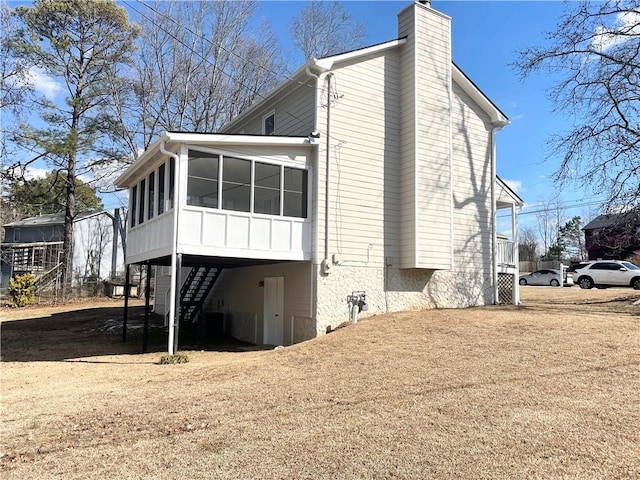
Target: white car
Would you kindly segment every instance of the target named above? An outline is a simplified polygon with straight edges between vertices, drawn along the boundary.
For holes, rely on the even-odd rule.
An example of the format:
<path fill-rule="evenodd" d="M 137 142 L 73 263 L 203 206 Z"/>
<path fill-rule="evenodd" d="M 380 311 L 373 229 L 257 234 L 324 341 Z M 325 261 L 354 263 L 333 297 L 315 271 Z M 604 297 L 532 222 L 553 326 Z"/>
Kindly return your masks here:
<path fill-rule="evenodd" d="M 566 286 L 573 286 L 573 278 L 571 273 L 567 273 L 566 278 L 562 281 L 562 276 L 559 270 L 551 269 L 540 269 L 529 274 L 520 276 L 519 283 L 521 285 L 550 286 L 557 287 L 562 284 Z"/>
<path fill-rule="evenodd" d="M 574 276 L 577 280 L 578 285 L 584 289 L 589 289 L 595 287 L 608 287 L 612 286 L 625 287 L 631 287 L 640 291 L 640 267 L 626 261 L 610 260 L 592 261 L 586 266 L 575 271 Z"/>

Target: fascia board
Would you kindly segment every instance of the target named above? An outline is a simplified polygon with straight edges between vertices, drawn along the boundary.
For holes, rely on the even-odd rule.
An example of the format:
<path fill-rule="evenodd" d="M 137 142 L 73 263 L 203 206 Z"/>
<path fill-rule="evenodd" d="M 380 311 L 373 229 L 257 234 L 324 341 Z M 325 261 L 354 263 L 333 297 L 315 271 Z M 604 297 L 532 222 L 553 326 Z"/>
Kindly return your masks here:
<path fill-rule="evenodd" d="M 517 195 L 500 177 L 496 176 L 496 183 L 501 190 L 513 199 L 514 203 L 521 208 L 524 204 L 524 200 Z"/>
<path fill-rule="evenodd" d="M 148 160 L 154 156 L 159 150 L 161 143 L 168 140 L 168 133 L 164 132 L 159 139 L 149 146 L 135 161 L 126 171 L 115 180 L 116 187 L 121 188 L 126 188 L 130 186 L 127 182 L 142 168 L 144 167 Z"/>
<path fill-rule="evenodd" d="M 164 142 L 167 149 L 171 150 L 174 145 L 179 144 L 218 146 L 224 145 L 253 146 L 263 146 L 267 147 L 280 146 L 298 147 L 303 146 L 317 146 L 317 144 L 309 141 L 308 137 L 260 136 L 221 134 L 207 134 L 172 132 L 166 132 L 157 140 L 114 182 L 118 188 L 127 188 L 131 186 L 131 181 L 141 169 L 145 168 L 152 159 L 156 157 L 160 149 L 160 145 Z"/>
<path fill-rule="evenodd" d="M 329 71 L 338 63 L 381 52 L 393 48 L 397 47 L 406 43 L 406 38 L 401 38 L 368 47 L 332 56 L 326 57 L 316 60 L 315 64 L 322 71 Z"/>
<path fill-rule="evenodd" d="M 269 101 L 291 85 L 294 82 L 305 82 L 307 78 L 306 69 L 314 66 L 316 61 L 315 59 L 311 59 L 295 71 L 291 76 L 284 80 L 267 94 L 263 96 L 260 100 L 256 102 L 233 119 L 221 127 L 219 131 L 225 131 L 249 117 L 258 110 L 263 107 L 265 103 Z"/>
<path fill-rule="evenodd" d="M 452 76 L 453 80 L 489 115 L 494 126 L 504 126 L 510 123 L 509 119 L 500 110 L 471 80 L 458 66 L 453 63 Z"/>

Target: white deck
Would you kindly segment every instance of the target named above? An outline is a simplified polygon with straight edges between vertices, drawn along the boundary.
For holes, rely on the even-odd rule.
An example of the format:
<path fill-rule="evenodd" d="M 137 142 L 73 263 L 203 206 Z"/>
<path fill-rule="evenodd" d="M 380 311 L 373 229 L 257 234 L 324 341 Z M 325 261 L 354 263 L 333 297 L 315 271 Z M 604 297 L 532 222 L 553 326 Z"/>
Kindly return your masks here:
<path fill-rule="evenodd" d="M 179 218 L 177 253 L 207 256 L 280 260 L 309 260 L 311 256 L 311 220 L 299 218 L 279 217 L 189 206 L 180 209 Z M 173 226 L 173 210 L 136 226 L 129 231 L 127 256 L 128 262 L 134 263 L 170 255 Z"/>
<path fill-rule="evenodd" d="M 302 218 L 278 217 L 241 212 L 220 210 L 189 206 L 181 209 L 178 248 L 180 253 L 241 258 L 248 258 L 282 260 L 309 260 L 311 256 L 311 221 Z"/>

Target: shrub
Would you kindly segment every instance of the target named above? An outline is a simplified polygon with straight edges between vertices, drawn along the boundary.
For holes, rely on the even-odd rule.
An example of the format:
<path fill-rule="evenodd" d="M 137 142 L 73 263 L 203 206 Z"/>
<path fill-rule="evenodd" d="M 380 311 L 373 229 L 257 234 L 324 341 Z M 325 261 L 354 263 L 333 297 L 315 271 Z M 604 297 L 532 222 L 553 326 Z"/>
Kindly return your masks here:
<path fill-rule="evenodd" d="M 35 276 L 29 273 L 26 273 L 21 275 L 17 275 L 11 278 L 9 282 L 8 291 L 11 303 L 15 307 L 23 307 L 35 302 L 35 293 L 36 289 L 35 284 L 36 280 Z"/>
<path fill-rule="evenodd" d="M 181 353 L 177 353 L 173 355 L 166 354 L 162 355 L 159 362 L 161 365 L 174 364 L 179 364 L 188 363 L 188 358 L 186 354 Z"/>

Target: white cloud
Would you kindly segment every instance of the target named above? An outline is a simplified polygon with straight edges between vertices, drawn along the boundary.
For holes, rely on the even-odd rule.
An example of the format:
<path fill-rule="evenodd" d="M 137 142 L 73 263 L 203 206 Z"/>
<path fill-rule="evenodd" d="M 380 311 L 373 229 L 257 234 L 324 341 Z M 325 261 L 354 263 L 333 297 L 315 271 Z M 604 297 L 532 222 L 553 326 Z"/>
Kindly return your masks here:
<path fill-rule="evenodd" d="M 29 71 L 29 81 L 36 91 L 40 93 L 49 99 L 53 101 L 62 90 L 62 85 L 52 77 L 48 75 L 41 69 L 37 67 L 32 67 Z"/>
<path fill-rule="evenodd" d="M 511 180 L 503 179 L 504 183 L 512 190 L 517 193 L 523 190 L 522 186 L 522 182 L 518 180 Z"/>
<path fill-rule="evenodd" d="M 25 179 L 29 180 L 38 179 L 44 178 L 49 171 L 49 170 L 45 168 L 33 167 L 30 166 L 25 169 L 24 174 Z"/>
<path fill-rule="evenodd" d="M 626 11 L 617 14 L 615 24 L 613 28 L 604 26 L 597 27 L 594 33 L 595 35 L 592 41 L 592 46 L 597 51 L 603 52 L 628 40 L 630 35 L 640 35 L 640 12 Z"/>

